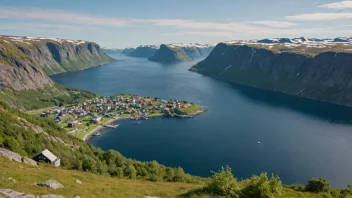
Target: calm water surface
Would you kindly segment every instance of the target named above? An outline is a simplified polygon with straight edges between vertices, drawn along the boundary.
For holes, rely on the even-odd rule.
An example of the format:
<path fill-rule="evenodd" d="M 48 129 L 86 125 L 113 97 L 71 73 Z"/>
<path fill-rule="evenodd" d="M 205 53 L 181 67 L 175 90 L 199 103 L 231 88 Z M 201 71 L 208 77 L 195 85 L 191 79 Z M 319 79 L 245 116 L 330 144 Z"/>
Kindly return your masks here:
<path fill-rule="evenodd" d="M 156 160 L 161 163 L 170 166 L 182 166 L 186 172 L 196 175 L 209 176 L 211 170 L 218 170 L 221 166 L 230 165 L 237 178 L 244 178 L 264 171 L 270 173 L 278 174 L 285 184 L 298 183 L 305 183 L 311 177 L 323 176 L 330 180 L 333 185 L 341 187 L 352 183 L 352 109 L 334 105 L 292 97 L 281 94 L 233 85 L 187 71 L 195 62 L 164 65 L 147 61 L 148 60 L 116 55 L 117 61 L 106 65 L 82 71 L 66 73 L 52 76 L 54 81 L 67 86 L 89 90 L 102 95 L 111 95 L 121 93 L 129 93 L 147 96 L 158 96 L 166 99 L 175 98 L 182 100 L 188 100 L 198 104 L 208 111 L 201 115 L 191 119 L 155 118 L 143 121 L 141 125 L 135 125 L 132 121 L 120 120 L 120 127 L 116 129 L 103 129 L 101 137 L 95 137 L 89 142 L 103 149 L 116 149 L 127 157 L 145 161 Z"/>

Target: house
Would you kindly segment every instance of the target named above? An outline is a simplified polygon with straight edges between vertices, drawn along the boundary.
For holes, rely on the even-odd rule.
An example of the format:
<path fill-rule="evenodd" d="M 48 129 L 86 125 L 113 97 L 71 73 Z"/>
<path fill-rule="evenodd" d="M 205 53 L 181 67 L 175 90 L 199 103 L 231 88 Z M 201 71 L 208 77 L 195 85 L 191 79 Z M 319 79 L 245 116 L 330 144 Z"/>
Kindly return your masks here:
<path fill-rule="evenodd" d="M 73 127 L 78 124 L 78 120 L 73 120 L 75 121 L 72 121 L 68 123 L 68 127 L 72 128 Z"/>
<path fill-rule="evenodd" d="M 48 117 L 49 114 L 46 112 L 44 112 L 40 114 L 40 117 Z"/>
<path fill-rule="evenodd" d="M 34 160 L 38 162 L 43 161 L 46 163 L 50 163 L 58 167 L 59 165 L 60 167 L 60 159 L 57 157 L 47 149 L 46 149 L 39 154 L 32 158 Z"/>
<path fill-rule="evenodd" d="M 100 122 L 102 118 L 99 116 L 95 116 L 91 118 L 90 121 L 92 123 L 99 123 Z"/>

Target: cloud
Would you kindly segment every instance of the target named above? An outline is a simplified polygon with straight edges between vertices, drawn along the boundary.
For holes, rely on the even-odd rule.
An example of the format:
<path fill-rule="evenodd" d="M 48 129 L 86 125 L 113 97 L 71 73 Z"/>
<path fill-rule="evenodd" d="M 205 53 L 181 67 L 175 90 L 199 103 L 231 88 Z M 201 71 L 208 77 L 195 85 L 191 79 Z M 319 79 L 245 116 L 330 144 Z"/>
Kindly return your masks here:
<path fill-rule="evenodd" d="M 80 26 L 72 25 L 56 24 L 36 23 L 9 23 L 5 24 L 0 24 L 0 29 L 3 30 L 24 30 L 37 31 L 41 31 L 45 30 L 45 31 L 49 30 L 58 31 L 68 31 L 66 30 L 73 31 L 92 31 L 99 30 L 100 28 L 89 26 Z"/>
<path fill-rule="evenodd" d="M 122 19 L 105 17 L 95 16 L 84 14 L 70 12 L 58 10 L 52 10 L 32 9 L 20 10 L 22 9 L 4 8 L 0 8 L 0 18 L 13 18 L 32 19 L 36 19 L 48 21 L 63 22 L 72 24 L 76 23 L 77 24 L 91 25 L 110 26 L 120 27 L 125 26 L 130 22 L 128 19 Z"/>
<path fill-rule="evenodd" d="M 253 24 L 262 25 L 274 28 L 287 28 L 292 27 L 297 25 L 296 23 L 288 22 L 271 21 L 256 21 L 254 22 L 250 22 Z"/>
<path fill-rule="evenodd" d="M 227 37 L 231 38 L 232 36 L 232 32 L 173 32 L 175 33 L 171 33 L 159 34 L 162 36 L 170 36 L 187 35 L 191 35 L 202 36 L 206 36 L 223 37 Z"/>
<path fill-rule="evenodd" d="M 351 9 L 352 7 L 352 1 L 340 1 L 342 2 L 337 2 L 328 4 L 324 4 L 318 7 L 325 8 L 339 10 L 347 9 Z"/>
<path fill-rule="evenodd" d="M 290 20 L 299 21 L 297 20 L 306 21 L 324 21 L 329 20 L 348 19 L 352 19 L 352 13 L 315 13 L 311 14 L 303 14 L 291 16 L 286 16 L 285 19 Z"/>

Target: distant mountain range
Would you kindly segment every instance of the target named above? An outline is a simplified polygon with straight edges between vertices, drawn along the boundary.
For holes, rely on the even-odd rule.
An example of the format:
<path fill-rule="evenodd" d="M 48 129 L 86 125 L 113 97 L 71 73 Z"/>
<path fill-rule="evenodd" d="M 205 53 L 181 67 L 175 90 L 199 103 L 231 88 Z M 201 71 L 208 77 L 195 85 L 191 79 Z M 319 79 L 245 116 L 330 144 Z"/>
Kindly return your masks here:
<path fill-rule="evenodd" d="M 195 60 L 204 57 L 208 56 L 211 51 L 214 47 L 214 45 L 204 45 L 195 43 L 193 44 L 165 44 L 161 45 L 159 49 L 153 56 L 149 58 L 150 61 L 161 62 L 179 62 Z"/>
<path fill-rule="evenodd" d="M 291 39 L 283 38 L 242 41 L 231 41 L 219 43 L 213 50 L 207 58 L 193 66 L 190 70 L 209 76 L 237 84 L 241 84 L 258 88 L 276 91 L 292 95 L 324 101 L 343 105 L 352 106 L 352 38 L 346 38 L 324 39 L 306 38 L 302 38 Z"/>
<path fill-rule="evenodd" d="M 103 49 L 107 53 L 119 53 L 127 55 L 127 56 L 144 58 L 148 58 L 148 60 L 158 62 L 178 62 L 195 60 L 201 58 L 206 57 L 211 51 L 215 45 L 206 45 L 195 43 L 189 44 L 163 44 L 159 46 L 157 45 L 142 45 L 135 48 L 127 48 L 123 50 L 119 49 Z"/>

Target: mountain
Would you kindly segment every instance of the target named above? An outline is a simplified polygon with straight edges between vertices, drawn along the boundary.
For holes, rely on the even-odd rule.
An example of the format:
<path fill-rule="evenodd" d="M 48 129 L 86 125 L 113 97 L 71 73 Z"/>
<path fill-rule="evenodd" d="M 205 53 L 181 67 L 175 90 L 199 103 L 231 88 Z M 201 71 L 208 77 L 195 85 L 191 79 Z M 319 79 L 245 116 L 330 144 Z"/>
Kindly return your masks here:
<path fill-rule="evenodd" d="M 28 59 L 35 63 L 35 67 L 40 68 L 48 75 L 51 75 L 64 72 L 80 70 L 99 65 L 111 62 L 113 60 L 100 50 L 100 47 L 96 43 L 78 40 L 74 40 L 51 38 L 18 37 L 10 36 L 1 36 L 0 41 L 2 45 L 2 52 L 7 51 L 10 47 L 13 52 L 13 55 Z"/>
<path fill-rule="evenodd" d="M 135 57 L 148 58 L 152 57 L 159 48 L 159 46 L 153 45 L 142 45 L 138 47 L 127 55 L 130 56 Z"/>
<path fill-rule="evenodd" d="M 72 101 L 79 98 L 93 97 L 96 95 L 86 92 L 65 88 L 54 83 L 48 76 L 49 75 L 69 71 L 79 70 L 106 63 L 111 62 L 113 59 L 104 54 L 100 49 L 99 45 L 95 43 L 84 41 L 79 41 L 60 39 L 25 37 L 0 36 L 0 99 L 7 101 L 10 104 L 24 110 L 49 106 L 58 105 L 63 102 Z"/>
<path fill-rule="evenodd" d="M 150 61 L 161 62 L 178 62 L 189 61 L 205 57 L 209 54 L 214 47 L 215 46 L 209 45 L 203 45 L 195 43 L 196 44 L 162 44 L 159 49 L 155 52 L 154 56 L 150 57 L 149 59 Z"/>
<path fill-rule="evenodd" d="M 107 54 L 120 54 L 123 50 L 124 49 L 114 48 L 101 48 L 102 51 Z"/>
<path fill-rule="evenodd" d="M 129 54 L 135 50 L 135 48 L 126 48 L 122 50 L 121 53 L 122 54 L 128 55 Z"/>
<path fill-rule="evenodd" d="M 230 82 L 264 89 L 276 91 L 292 95 L 324 101 L 342 105 L 352 106 L 352 46 L 351 39 L 315 39 L 300 38 L 296 39 L 274 39 L 270 39 L 255 41 L 231 41 L 218 44 L 206 59 L 193 66 L 190 70 L 209 76 Z"/>

